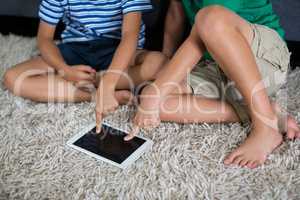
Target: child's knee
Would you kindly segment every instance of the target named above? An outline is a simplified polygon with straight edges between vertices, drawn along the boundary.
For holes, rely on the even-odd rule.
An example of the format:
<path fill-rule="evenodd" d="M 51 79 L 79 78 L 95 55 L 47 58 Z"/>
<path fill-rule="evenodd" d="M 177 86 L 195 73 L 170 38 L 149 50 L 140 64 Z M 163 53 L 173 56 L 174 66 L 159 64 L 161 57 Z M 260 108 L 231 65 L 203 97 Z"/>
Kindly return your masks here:
<path fill-rule="evenodd" d="M 4 85 L 7 89 L 12 90 L 14 86 L 14 84 L 16 77 L 16 73 L 13 68 L 9 68 L 11 69 L 8 69 L 5 73 L 3 77 L 3 83 Z"/>
<path fill-rule="evenodd" d="M 25 78 L 25 75 L 21 76 L 19 69 L 18 70 L 19 64 L 8 69 L 7 70 L 4 74 L 3 79 L 3 83 L 4 87 L 13 93 L 13 94 L 18 96 L 19 95 L 17 91 L 19 91 L 16 85 L 22 86 L 22 82 Z"/>
<path fill-rule="evenodd" d="M 225 8 L 222 6 L 216 5 L 212 5 L 214 6 L 209 6 L 202 9 L 198 12 L 195 18 L 195 25 L 197 30 L 200 35 L 205 36 L 212 36 L 218 34 L 216 33 L 221 33 L 225 30 L 224 29 L 228 27 L 228 23 L 230 23 L 230 11 Z"/>
<path fill-rule="evenodd" d="M 152 51 L 154 52 L 149 52 L 145 57 L 144 61 L 142 65 L 142 72 L 145 77 L 146 75 L 146 79 L 151 80 L 149 79 L 154 79 L 156 75 L 162 68 L 168 60 L 168 57 L 163 54 L 160 52 Z"/>

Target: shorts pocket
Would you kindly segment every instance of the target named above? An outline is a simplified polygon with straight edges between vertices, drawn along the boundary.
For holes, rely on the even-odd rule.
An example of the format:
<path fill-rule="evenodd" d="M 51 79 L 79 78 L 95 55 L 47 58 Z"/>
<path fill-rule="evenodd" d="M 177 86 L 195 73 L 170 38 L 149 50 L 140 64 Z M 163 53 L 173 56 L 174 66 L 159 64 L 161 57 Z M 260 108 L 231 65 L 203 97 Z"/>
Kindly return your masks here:
<path fill-rule="evenodd" d="M 257 55 L 258 58 L 263 59 L 267 62 L 272 64 L 274 67 L 282 71 L 282 72 L 286 72 L 288 70 L 290 61 L 290 55 L 291 55 L 288 49 L 286 44 L 278 34 L 277 32 L 267 27 L 263 26 L 259 26 L 258 28 L 259 36 L 259 43 Z"/>

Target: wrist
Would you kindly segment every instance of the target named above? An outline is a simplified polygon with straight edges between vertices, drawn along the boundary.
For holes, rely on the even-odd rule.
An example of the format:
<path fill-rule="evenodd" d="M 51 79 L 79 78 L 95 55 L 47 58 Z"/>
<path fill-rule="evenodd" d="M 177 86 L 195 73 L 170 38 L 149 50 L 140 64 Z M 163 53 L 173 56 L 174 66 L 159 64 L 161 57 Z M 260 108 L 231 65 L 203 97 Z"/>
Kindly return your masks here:
<path fill-rule="evenodd" d="M 71 68 L 71 67 L 65 64 L 66 65 L 62 65 L 56 69 L 57 73 L 61 76 L 63 77 L 68 73 L 70 72 Z"/>
<path fill-rule="evenodd" d="M 72 67 L 71 66 L 66 64 L 67 63 L 63 63 L 59 65 L 58 66 L 58 70 L 68 70 Z"/>
<path fill-rule="evenodd" d="M 114 82 L 105 75 L 101 78 L 101 80 L 99 85 L 99 89 L 101 86 L 103 90 L 110 92 L 114 92 L 116 87 L 116 83 L 115 85 Z"/>
<path fill-rule="evenodd" d="M 119 77 L 119 75 L 115 73 L 113 73 L 105 72 L 101 79 L 101 83 L 104 87 L 105 90 L 108 90 L 115 91 L 116 87 Z"/>

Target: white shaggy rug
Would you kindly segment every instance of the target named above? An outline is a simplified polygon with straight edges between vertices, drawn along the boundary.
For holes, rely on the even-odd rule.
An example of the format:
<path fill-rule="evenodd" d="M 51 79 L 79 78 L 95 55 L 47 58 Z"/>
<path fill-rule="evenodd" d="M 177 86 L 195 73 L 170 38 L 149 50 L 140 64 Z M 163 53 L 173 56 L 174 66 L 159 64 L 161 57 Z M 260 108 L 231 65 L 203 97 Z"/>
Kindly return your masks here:
<path fill-rule="evenodd" d="M 245 139 L 247 130 L 236 123 L 227 125 L 213 125 L 201 124 L 181 125 L 170 123 L 165 123 L 146 136 L 154 140 L 153 150 L 144 156 L 128 169 L 123 171 L 70 149 L 66 145 L 66 140 L 88 123 L 94 120 L 93 105 L 89 103 L 75 104 L 38 104 L 13 96 L 1 86 L 0 93 L 0 199 L 91 199 L 193 199 L 221 200 L 230 199 L 279 199 L 300 200 L 300 141 L 285 141 L 269 158 L 267 163 L 263 166 L 253 170 L 233 167 L 226 167 L 222 164 L 223 158 Z M 36 53 L 36 43 L 34 39 L 12 36 L 0 36 L 0 77 L 4 74 L 5 69 L 28 58 Z M 300 69 L 290 74 L 287 85 L 289 97 L 288 108 L 300 122 Z M 129 127 L 132 113 L 127 107 L 122 107 L 114 115 L 107 117 L 106 121 L 116 126 L 122 126 Z"/>

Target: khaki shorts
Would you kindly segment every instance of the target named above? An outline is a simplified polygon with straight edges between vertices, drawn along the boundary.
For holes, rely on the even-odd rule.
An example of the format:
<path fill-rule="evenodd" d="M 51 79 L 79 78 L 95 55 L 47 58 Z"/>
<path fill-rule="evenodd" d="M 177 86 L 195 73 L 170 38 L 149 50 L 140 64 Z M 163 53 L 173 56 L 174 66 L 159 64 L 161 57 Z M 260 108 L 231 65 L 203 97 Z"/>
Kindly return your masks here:
<path fill-rule="evenodd" d="M 268 95 L 273 95 L 285 82 L 290 60 L 290 53 L 284 41 L 278 34 L 277 32 L 265 26 L 253 24 L 251 24 L 253 31 L 253 40 L 251 46 L 252 51 L 255 57 L 257 65 L 261 74 Z M 233 83 L 225 77 L 223 73 L 215 62 L 203 61 L 196 66 L 188 76 L 188 82 L 193 90 L 194 94 L 210 98 L 227 100 L 233 107 L 243 122 L 249 121 L 249 117 L 245 116 L 245 112 L 240 105 L 243 99 L 239 91 L 235 88 Z M 245 76 L 247 76 L 247 72 L 245 69 Z M 229 88 L 228 85 L 232 85 Z"/>

